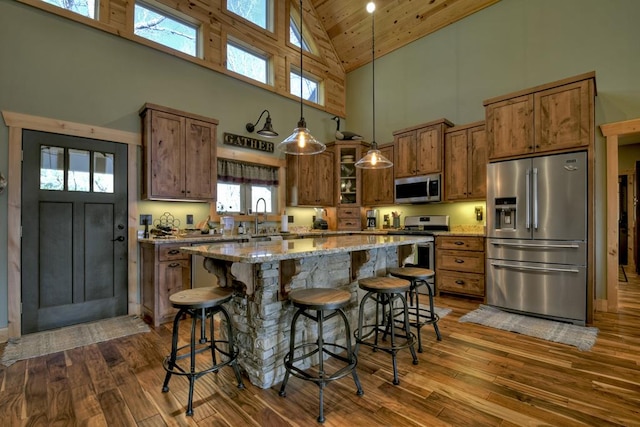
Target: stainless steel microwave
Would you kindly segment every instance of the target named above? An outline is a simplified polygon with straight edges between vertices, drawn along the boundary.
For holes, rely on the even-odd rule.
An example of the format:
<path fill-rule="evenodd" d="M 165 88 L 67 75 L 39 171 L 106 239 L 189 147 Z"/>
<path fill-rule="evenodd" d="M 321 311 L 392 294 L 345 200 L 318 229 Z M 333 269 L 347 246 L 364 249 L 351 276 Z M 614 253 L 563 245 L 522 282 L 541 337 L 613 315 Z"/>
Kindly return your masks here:
<path fill-rule="evenodd" d="M 437 202 L 441 202 L 441 174 L 432 174 L 420 176 L 395 179 L 395 199 L 396 203 L 414 203 Z"/>

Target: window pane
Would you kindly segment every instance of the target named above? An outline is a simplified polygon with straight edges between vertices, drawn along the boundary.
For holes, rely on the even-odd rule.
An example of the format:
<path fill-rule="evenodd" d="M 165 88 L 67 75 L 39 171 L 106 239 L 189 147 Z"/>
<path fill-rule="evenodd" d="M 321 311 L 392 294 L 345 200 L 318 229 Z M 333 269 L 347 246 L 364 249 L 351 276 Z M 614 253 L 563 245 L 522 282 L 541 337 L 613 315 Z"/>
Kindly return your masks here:
<path fill-rule="evenodd" d="M 79 14 L 93 19 L 95 18 L 95 0 L 75 0 L 71 1 L 67 0 L 43 0 L 45 2 Z"/>
<path fill-rule="evenodd" d="M 135 5 L 134 28 L 134 33 L 137 35 L 169 47 L 190 55 L 196 56 L 198 31 L 196 26 L 183 22 L 176 18 L 157 10 L 138 4 Z"/>
<path fill-rule="evenodd" d="M 41 153 L 40 186 L 41 190 L 64 190 L 64 149 L 59 147 L 55 147 L 41 146 Z"/>
<path fill-rule="evenodd" d="M 272 191 L 270 187 L 260 186 L 251 186 L 251 205 L 253 209 L 259 209 L 259 212 L 262 213 L 263 205 L 261 200 L 258 208 L 257 204 L 258 200 L 262 197 L 266 202 L 266 212 L 271 213 L 273 212 L 272 201 Z"/>
<path fill-rule="evenodd" d="M 292 17 L 290 20 L 290 43 L 300 48 L 300 43 L 302 40 L 302 48 L 307 51 L 312 52 L 308 44 L 305 39 L 301 35 L 299 29 Z"/>
<path fill-rule="evenodd" d="M 227 69 L 250 78 L 266 84 L 267 82 L 267 59 L 263 57 L 236 46 L 228 42 L 227 47 Z"/>
<path fill-rule="evenodd" d="M 303 99 L 318 103 L 318 82 L 307 78 L 302 78 L 302 89 Z M 290 83 L 291 93 L 296 96 L 300 97 L 300 74 L 292 71 L 290 74 Z"/>
<path fill-rule="evenodd" d="M 87 192 L 90 191 L 90 152 L 84 150 L 68 149 L 69 160 L 68 181 L 68 191 L 83 191 Z"/>
<path fill-rule="evenodd" d="M 241 212 L 241 185 L 239 184 L 217 183 L 217 213 L 232 212 Z"/>
<path fill-rule="evenodd" d="M 227 0 L 227 10 L 228 10 L 265 29 L 267 29 L 267 12 L 268 0 Z"/>
<path fill-rule="evenodd" d="M 101 193 L 113 193 L 114 189 L 114 155 L 110 153 L 101 153 L 95 152 L 94 157 L 93 191 Z"/>

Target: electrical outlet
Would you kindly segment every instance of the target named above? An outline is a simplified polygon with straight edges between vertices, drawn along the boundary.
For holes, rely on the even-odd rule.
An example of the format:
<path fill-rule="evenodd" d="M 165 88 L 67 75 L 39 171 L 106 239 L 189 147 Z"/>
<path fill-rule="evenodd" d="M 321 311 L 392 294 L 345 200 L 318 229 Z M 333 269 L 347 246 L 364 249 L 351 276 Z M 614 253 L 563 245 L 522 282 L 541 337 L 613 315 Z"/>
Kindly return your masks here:
<path fill-rule="evenodd" d="M 294 223 L 294 216 L 292 215 L 288 215 L 288 223 Z"/>
<path fill-rule="evenodd" d="M 193 225 L 194 223 L 194 219 L 192 214 L 187 214 L 186 217 L 186 224 L 189 225 Z"/>
<path fill-rule="evenodd" d="M 148 214 L 141 214 L 140 217 L 140 225 L 145 225 L 145 223 L 151 225 L 152 223 L 152 215 Z"/>

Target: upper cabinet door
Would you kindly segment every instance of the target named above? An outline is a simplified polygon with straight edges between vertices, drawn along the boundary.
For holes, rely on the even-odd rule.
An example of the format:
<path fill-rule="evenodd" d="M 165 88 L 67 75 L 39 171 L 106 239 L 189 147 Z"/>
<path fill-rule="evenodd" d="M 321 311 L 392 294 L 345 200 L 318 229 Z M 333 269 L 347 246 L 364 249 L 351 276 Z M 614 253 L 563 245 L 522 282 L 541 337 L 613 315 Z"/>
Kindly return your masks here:
<path fill-rule="evenodd" d="M 558 87 L 539 92 L 534 94 L 535 116 L 535 131 L 536 151 L 547 151 L 585 146 L 589 145 L 592 139 L 591 130 L 593 126 L 591 100 L 594 96 L 590 94 L 589 86 L 590 80 L 586 80 Z"/>
<path fill-rule="evenodd" d="M 467 171 L 469 162 L 468 141 L 468 130 L 459 130 L 461 131 L 450 132 L 445 135 L 445 182 L 444 191 L 446 199 L 450 201 L 454 200 L 467 199 L 468 173 Z"/>
<path fill-rule="evenodd" d="M 488 138 L 488 153 L 490 159 L 504 158 L 534 152 L 533 127 L 533 95 L 526 95 L 486 105 L 486 122 Z"/>
<path fill-rule="evenodd" d="M 217 177 L 216 144 L 216 127 L 209 123 L 191 119 L 186 119 L 186 138 L 185 142 L 186 154 L 185 180 L 186 182 L 186 197 L 200 199 L 216 199 Z"/>
<path fill-rule="evenodd" d="M 487 146 L 485 126 L 480 126 L 469 129 L 468 134 L 469 135 L 468 148 L 469 157 L 468 162 L 467 197 L 475 199 L 484 199 L 486 196 L 486 169 L 488 160 L 487 153 Z"/>
<path fill-rule="evenodd" d="M 148 198 L 185 198 L 185 177 L 184 173 L 185 161 L 185 153 L 183 140 L 185 121 L 182 117 L 160 111 L 151 111 L 151 126 L 150 139 L 146 145 L 148 164 Z"/>
<path fill-rule="evenodd" d="M 442 145 L 442 125 L 436 125 L 426 128 L 417 130 L 416 135 L 416 155 L 415 159 L 416 163 L 416 175 L 424 175 L 434 173 L 438 173 L 442 171 L 442 153 L 441 149 Z"/>
<path fill-rule="evenodd" d="M 416 131 L 411 131 L 406 133 L 396 135 L 394 139 L 396 148 L 395 153 L 395 163 L 394 161 L 395 175 L 397 178 L 414 176 L 416 173 Z"/>

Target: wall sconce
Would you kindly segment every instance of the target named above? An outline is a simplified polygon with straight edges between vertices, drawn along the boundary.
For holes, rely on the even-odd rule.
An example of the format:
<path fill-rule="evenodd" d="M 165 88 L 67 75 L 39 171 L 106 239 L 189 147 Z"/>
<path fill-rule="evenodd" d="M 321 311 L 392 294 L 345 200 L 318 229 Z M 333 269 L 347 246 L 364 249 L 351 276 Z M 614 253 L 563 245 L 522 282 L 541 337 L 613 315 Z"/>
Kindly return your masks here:
<path fill-rule="evenodd" d="M 265 113 L 267 113 L 267 116 L 264 127 L 261 130 L 257 131 L 257 134 L 267 137 L 274 137 L 279 135 L 273 129 L 270 115 L 269 111 L 265 109 L 260 115 L 258 119 L 255 124 L 249 123 L 246 124 L 246 130 L 250 133 L 254 131 L 260 120 Z"/>

